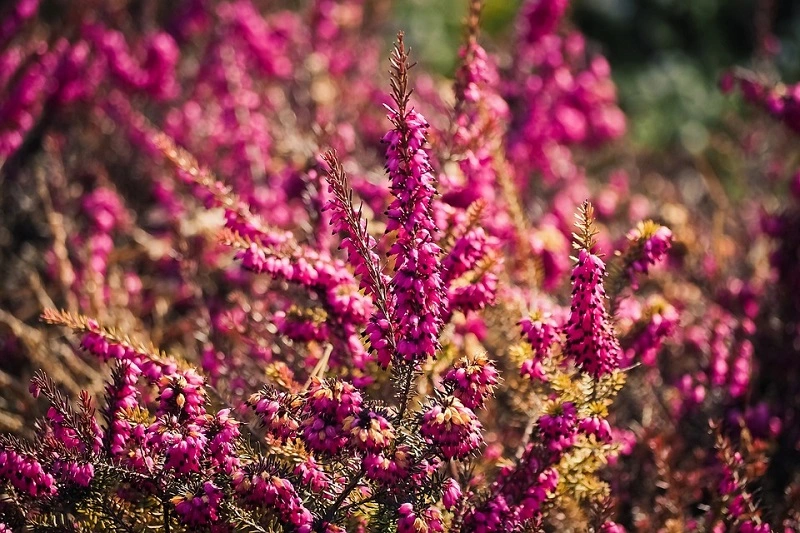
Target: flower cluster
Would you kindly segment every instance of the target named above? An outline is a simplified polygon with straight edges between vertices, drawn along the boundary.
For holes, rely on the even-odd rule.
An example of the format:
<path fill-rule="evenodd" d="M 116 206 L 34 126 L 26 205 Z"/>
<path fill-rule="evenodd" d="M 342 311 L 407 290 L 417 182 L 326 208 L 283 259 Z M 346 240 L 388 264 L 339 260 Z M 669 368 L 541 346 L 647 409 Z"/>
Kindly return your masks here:
<path fill-rule="evenodd" d="M 558 327 L 551 317 L 541 311 L 537 311 L 520 321 L 523 336 L 531 346 L 533 357 L 525 361 L 521 367 L 521 374 L 533 379 L 545 380 L 546 376 L 542 367 L 542 362 L 550 356 L 552 347 L 559 338 Z"/>
<path fill-rule="evenodd" d="M 564 348 L 565 354 L 574 360 L 581 369 L 595 377 L 599 377 L 610 372 L 618 367 L 621 354 L 621 349 L 613 330 L 605 308 L 606 302 L 603 280 L 605 276 L 605 265 L 599 257 L 583 249 L 578 254 L 577 263 L 572 273 L 573 288 L 569 319 L 565 327 L 566 342 Z"/>
<path fill-rule="evenodd" d="M 463 457 L 480 447 L 482 439 L 480 423 L 472 410 L 467 407 L 455 395 L 444 399 L 441 404 L 436 404 L 424 412 L 420 429 L 422 435 L 431 443 L 440 449 L 445 458 Z"/>

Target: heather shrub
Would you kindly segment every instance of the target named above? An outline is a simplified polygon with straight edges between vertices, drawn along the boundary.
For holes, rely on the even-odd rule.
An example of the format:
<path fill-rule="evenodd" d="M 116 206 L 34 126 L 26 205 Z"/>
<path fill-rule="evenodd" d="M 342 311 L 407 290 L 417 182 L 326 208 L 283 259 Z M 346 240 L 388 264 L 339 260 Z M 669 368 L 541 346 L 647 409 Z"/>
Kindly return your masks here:
<path fill-rule="evenodd" d="M 5 9 L 0 26 L 0 251 L 0 531 L 283 531 L 287 532 L 792 531 L 800 529 L 800 398 L 798 269 L 800 177 L 791 151 L 799 128 L 800 88 L 774 81 L 766 70 L 735 68 L 720 79 L 720 90 L 743 94 L 745 104 L 725 118 L 703 158 L 674 165 L 632 154 L 609 63 L 570 22 L 567 0 L 523 1 L 506 47 L 484 41 L 480 31 L 481 0 L 471 1 L 453 80 L 419 66 L 401 31 L 390 47 L 383 3 L 357 0 L 282 3 L 188 0 L 170 6 L 154 3 L 76 4 L 67 15 L 49 0 L 20 0 Z"/>

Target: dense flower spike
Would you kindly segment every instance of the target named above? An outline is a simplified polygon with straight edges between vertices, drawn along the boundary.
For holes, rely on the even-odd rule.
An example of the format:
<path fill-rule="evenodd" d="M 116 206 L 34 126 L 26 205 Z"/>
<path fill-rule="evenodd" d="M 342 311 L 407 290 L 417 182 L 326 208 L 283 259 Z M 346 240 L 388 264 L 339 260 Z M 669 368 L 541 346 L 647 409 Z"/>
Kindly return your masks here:
<path fill-rule="evenodd" d="M 395 273 L 390 285 L 395 301 L 392 319 L 397 325 L 397 352 L 405 361 L 418 362 L 434 355 L 439 346 L 438 336 L 442 326 L 442 315 L 446 297 L 442 283 L 439 257 L 441 250 L 434 240 L 435 226 L 432 213 L 432 202 L 436 193 L 435 179 L 426 149 L 428 123 L 423 116 L 413 109 L 407 108 L 410 93 L 408 86 L 408 57 L 401 34 L 393 58 L 393 96 L 395 107 L 391 108 L 388 117 L 395 127 L 382 138 L 386 146 L 386 166 L 391 182 L 391 190 L 394 198 L 387 211 L 387 232 L 396 231 L 396 239 L 390 250 L 395 262 Z"/>
<path fill-rule="evenodd" d="M 569 319 L 565 327 L 566 342 L 564 348 L 564 354 L 573 359 L 582 370 L 597 378 L 618 368 L 621 354 L 621 349 L 605 309 L 606 299 L 603 284 L 605 273 L 605 265 L 601 259 L 582 248 L 578 253 L 577 264 L 573 270 L 571 279 L 573 283 L 572 298 Z"/>
<path fill-rule="evenodd" d="M 455 76 L 455 115 L 452 126 L 455 130 L 452 136 L 451 158 L 457 161 L 461 176 L 455 172 L 447 172 L 442 175 L 442 201 L 457 207 L 466 208 L 481 202 L 484 213 L 483 225 L 494 235 L 505 235 L 509 232 L 510 218 L 503 205 L 498 202 L 500 196 L 496 160 L 499 156 L 503 133 L 503 122 L 509 118 L 509 106 L 500 94 L 500 78 L 494 57 L 490 56 L 478 42 L 481 2 L 472 0 L 467 24 L 468 35 L 466 44 L 459 50 L 460 64 Z"/>
<path fill-rule="evenodd" d="M 146 49 L 141 66 L 130 54 L 129 48 L 122 33 L 106 28 L 100 24 L 87 24 L 83 29 L 83 33 L 87 40 L 93 43 L 105 59 L 109 71 L 122 85 L 131 90 L 142 91 L 158 99 L 168 98 L 176 94 L 178 90 L 175 78 L 175 68 L 180 55 L 172 36 L 165 33 L 158 33 L 152 36 L 145 45 Z"/>
<path fill-rule="evenodd" d="M 471 228 L 457 239 L 442 262 L 442 279 L 447 288 L 447 298 L 445 318 L 449 319 L 454 311 L 470 312 L 479 310 L 494 303 L 497 290 L 498 277 L 496 272 L 501 263 L 496 253 L 499 243 L 497 239 L 488 236 L 482 228 Z"/>
<path fill-rule="evenodd" d="M 551 412 L 543 414 L 537 422 L 539 434 L 542 439 L 542 444 L 546 450 L 555 456 L 560 456 L 574 444 L 576 421 L 576 411 L 575 406 L 568 402 L 563 404 L 552 407 Z"/>
<path fill-rule="evenodd" d="M 750 73 L 742 72 L 733 73 L 729 72 L 723 76 L 721 83 L 722 87 L 725 92 L 731 91 L 736 83 L 738 84 L 745 99 L 751 103 L 759 106 L 795 132 L 800 133 L 800 84 L 774 84 L 758 78 Z"/>

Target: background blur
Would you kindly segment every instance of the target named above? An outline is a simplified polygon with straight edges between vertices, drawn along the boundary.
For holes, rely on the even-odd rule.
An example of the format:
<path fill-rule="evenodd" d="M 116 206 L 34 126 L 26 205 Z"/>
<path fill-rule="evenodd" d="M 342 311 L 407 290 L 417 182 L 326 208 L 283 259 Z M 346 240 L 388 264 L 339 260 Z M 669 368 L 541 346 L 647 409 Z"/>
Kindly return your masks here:
<path fill-rule="evenodd" d="M 762 69 L 773 69 L 784 81 L 791 82 L 800 78 L 800 0 L 572 0 L 573 20 L 609 60 L 620 94 L 621 106 L 628 116 L 630 140 L 641 149 L 671 149 L 677 142 L 692 152 L 702 151 L 709 131 L 736 101 L 722 96 L 715 85 L 722 70 L 735 65 L 747 66 L 758 60 Z M 408 24 L 405 28 L 424 61 L 444 73 L 451 72 L 459 43 L 466 0 L 403 0 L 397 3 L 397 20 Z M 520 0 L 486 0 L 482 26 L 489 40 L 501 41 L 513 35 L 513 17 Z"/>

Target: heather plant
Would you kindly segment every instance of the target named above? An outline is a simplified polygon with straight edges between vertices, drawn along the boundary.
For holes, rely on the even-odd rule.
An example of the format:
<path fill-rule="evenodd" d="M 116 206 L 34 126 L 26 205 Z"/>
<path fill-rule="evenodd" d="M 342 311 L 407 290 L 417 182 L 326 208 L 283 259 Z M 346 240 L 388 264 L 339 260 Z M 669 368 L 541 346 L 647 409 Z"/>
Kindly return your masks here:
<path fill-rule="evenodd" d="M 471 1 L 453 81 L 418 67 L 402 31 L 384 60 L 386 12 L 376 2 L 315 0 L 296 6 L 190 0 L 171 6 L 77 4 L 68 18 L 52 20 L 58 2 L 18 0 L 0 22 L 0 203 L 0 273 L 0 531 L 284 531 L 288 532 L 719 531 L 757 532 L 798 530 L 797 327 L 797 205 L 779 201 L 778 188 L 799 191 L 797 175 L 769 186 L 759 182 L 766 166 L 776 176 L 795 162 L 764 119 L 749 136 L 733 121 L 728 142 L 741 142 L 751 195 L 737 199 L 716 182 L 700 200 L 678 182 L 639 170 L 624 154 L 625 116 L 618 106 L 609 64 L 569 22 L 567 0 L 529 0 L 520 9 L 508 52 L 482 43 L 479 0 Z M 793 130 L 793 89 L 738 69 L 721 80 Z"/>

